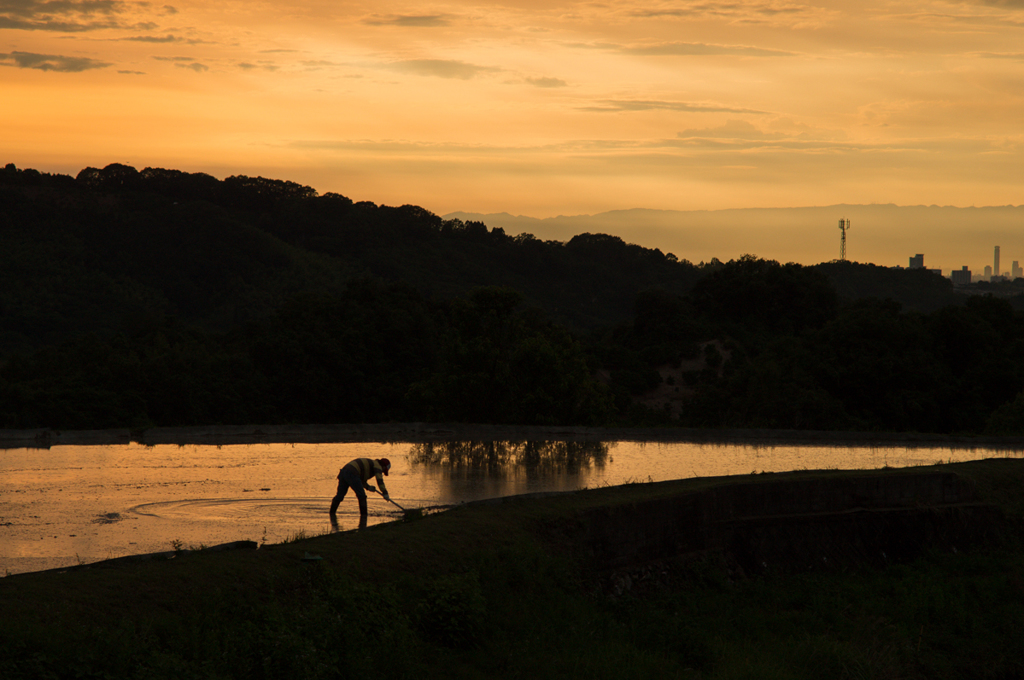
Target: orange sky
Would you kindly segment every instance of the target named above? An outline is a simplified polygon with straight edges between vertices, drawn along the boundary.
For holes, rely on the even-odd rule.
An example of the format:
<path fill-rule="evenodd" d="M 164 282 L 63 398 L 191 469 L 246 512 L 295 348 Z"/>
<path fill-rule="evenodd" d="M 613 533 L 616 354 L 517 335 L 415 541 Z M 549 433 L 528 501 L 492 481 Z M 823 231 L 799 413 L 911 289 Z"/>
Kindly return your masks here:
<path fill-rule="evenodd" d="M 513 0 L 506 2 L 307 2 L 125 2 L 118 0 L 0 0 L 0 162 L 65 174 L 114 162 L 225 175 L 245 174 L 287 179 L 381 204 L 416 203 L 440 215 L 455 210 L 549 216 L 641 207 L 678 210 L 878 203 L 975 206 L 1024 203 L 1024 0 L 797 1 L 771 0 L 572 2 Z"/>

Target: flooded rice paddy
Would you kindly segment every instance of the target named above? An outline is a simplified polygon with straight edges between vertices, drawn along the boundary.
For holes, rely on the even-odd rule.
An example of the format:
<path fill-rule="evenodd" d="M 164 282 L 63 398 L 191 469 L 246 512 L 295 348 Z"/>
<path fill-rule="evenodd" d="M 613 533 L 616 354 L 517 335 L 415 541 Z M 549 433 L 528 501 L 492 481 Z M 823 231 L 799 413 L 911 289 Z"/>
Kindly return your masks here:
<path fill-rule="evenodd" d="M 393 499 L 406 508 L 429 508 L 494 497 L 538 492 L 565 491 L 635 482 L 810 469 L 869 469 L 923 465 L 998 457 L 1023 457 L 1024 452 L 932 446 L 770 445 L 675 442 L 456 441 L 428 443 L 356 443 L 197 445 L 155 445 L 131 444 L 0 449 L 0 576 L 93 562 L 116 557 L 214 545 L 241 540 L 271 543 L 332 531 L 327 510 L 335 491 L 338 469 L 354 457 L 390 458 L 394 466 L 386 482 Z M 369 525 L 400 519 L 402 511 L 375 494 L 369 494 Z M 339 530 L 355 529 L 359 521 L 356 500 L 351 491 L 338 511 Z"/>

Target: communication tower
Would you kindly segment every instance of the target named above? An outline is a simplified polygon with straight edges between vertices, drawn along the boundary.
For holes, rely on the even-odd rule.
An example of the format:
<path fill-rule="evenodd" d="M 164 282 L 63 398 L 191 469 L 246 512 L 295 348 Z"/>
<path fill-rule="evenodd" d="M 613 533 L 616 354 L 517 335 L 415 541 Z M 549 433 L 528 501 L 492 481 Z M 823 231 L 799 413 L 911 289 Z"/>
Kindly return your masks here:
<path fill-rule="evenodd" d="M 846 230 L 850 228 L 852 222 L 844 217 L 839 220 L 839 228 L 841 231 L 840 254 L 840 261 L 846 261 Z"/>

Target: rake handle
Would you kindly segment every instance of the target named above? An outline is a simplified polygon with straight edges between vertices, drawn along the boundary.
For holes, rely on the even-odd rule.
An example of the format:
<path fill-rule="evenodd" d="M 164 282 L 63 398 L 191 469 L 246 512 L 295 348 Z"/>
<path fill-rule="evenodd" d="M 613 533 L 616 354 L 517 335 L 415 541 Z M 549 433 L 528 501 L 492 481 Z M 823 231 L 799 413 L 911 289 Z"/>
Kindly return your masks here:
<path fill-rule="evenodd" d="M 404 508 L 396 502 L 389 497 L 385 499 L 395 505 L 404 512 L 405 512 L 405 508 Z M 375 490 L 376 493 L 381 493 L 377 490 Z"/>

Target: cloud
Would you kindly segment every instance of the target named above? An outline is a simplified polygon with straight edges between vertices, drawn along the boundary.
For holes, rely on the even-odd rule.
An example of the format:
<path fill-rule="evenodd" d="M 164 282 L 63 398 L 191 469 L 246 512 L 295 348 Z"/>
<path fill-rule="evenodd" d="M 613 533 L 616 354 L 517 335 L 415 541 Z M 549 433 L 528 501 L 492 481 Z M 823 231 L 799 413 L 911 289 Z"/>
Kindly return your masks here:
<path fill-rule="evenodd" d="M 924 140 L 907 140 L 888 142 L 856 142 L 848 140 L 841 131 L 819 128 L 812 128 L 783 119 L 774 121 L 778 131 L 766 131 L 746 121 L 729 118 L 722 126 L 697 129 L 689 129 L 678 132 L 675 138 L 661 140 L 662 146 L 692 153 L 704 153 L 719 154 L 731 152 L 743 153 L 750 151 L 765 153 L 805 152 L 811 154 L 830 154 L 855 152 L 876 153 L 904 151 L 915 148 L 923 148 Z"/>
<path fill-rule="evenodd" d="M 169 34 L 166 36 L 135 36 L 123 38 L 123 40 L 139 42 L 154 43 L 174 43 L 185 42 L 184 38 Z"/>
<path fill-rule="evenodd" d="M 135 75 L 146 75 L 146 72 L 131 70 L 119 70 L 116 72 L 120 74 Z"/>
<path fill-rule="evenodd" d="M 579 108 L 586 111 L 603 113 L 610 112 L 628 112 L 658 110 L 666 110 L 686 112 L 713 112 L 736 113 L 755 113 L 760 114 L 765 112 L 761 111 L 710 104 L 697 104 L 686 102 L 678 102 L 651 100 L 603 100 L 599 104 Z"/>
<path fill-rule="evenodd" d="M 1024 53 L 1019 52 L 1017 53 L 980 53 L 978 56 L 991 59 L 1002 59 L 1018 61 L 1024 61 Z"/>
<path fill-rule="evenodd" d="M 379 26 L 420 27 L 437 27 L 450 25 L 450 21 L 448 15 L 440 14 L 432 15 L 397 15 L 375 16 L 364 20 L 364 24 Z"/>
<path fill-rule="evenodd" d="M 124 3 L 117 0 L 3 0 L 1 7 L 4 13 L 29 18 L 41 15 L 48 15 L 64 13 L 73 13 L 82 15 L 97 14 L 109 14 L 119 12 L 123 10 Z"/>
<path fill-rule="evenodd" d="M 605 50 L 629 55 L 646 56 L 733 56 L 756 57 L 781 57 L 796 56 L 795 52 L 741 45 L 727 45 L 681 42 L 662 43 L 633 45 L 623 45 L 611 43 L 577 43 L 569 46 L 582 49 Z"/>
<path fill-rule="evenodd" d="M 393 63 L 389 65 L 396 70 L 416 75 L 438 77 L 442 78 L 467 80 L 482 74 L 497 72 L 501 70 L 493 67 L 485 67 L 454 60 L 408 60 Z"/>
<path fill-rule="evenodd" d="M 304 60 L 299 63 L 307 71 L 316 71 L 327 68 L 335 68 L 344 66 L 344 64 L 325 60 Z"/>
<path fill-rule="evenodd" d="M 239 62 L 236 66 L 241 69 L 246 70 L 262 69 L 270 71 L 276 71 L 279 67 L 271 62 L 262 62 L 258 64 L 254 64 L 249 62 Z"/>
<path fill-rule="evenodd" d="M 142 35 L 119 38 L 113 38 L 109 40 L 118 40 L 140 42 L 156 44 L 166 44 L 179 43 L 193 45 L 214 44 L 213 41 L 190 38 L 169 34 L 165 36 Z"/>
<path fill-rule="evenodd" d="M 176 67 L 181 68 L 186 68 L 197 72 L 204 72 L 209 70 L 209 67 L 196 61 L 193 57 L 181 56 L 173 57 L 153 56 L 154 60 L 173 62 Z"/>
<path fill-rule="evenodd" d="M 65 72 L 71 73 L 108 67 L 112 64 L 88 58 L 57 55 L 49 55 L 15 51 L 10 53 L 0 53 L 0 65 L 10 66 L 48 71 Z"/>
<path fill-rule="evenodd" d="M 1018 28 L 1024 26 L 1021 14 L 1012 11 L 1015 6 L 1008 3 L 1000 4 L 975 0 L 970 7 L 961 10 L 957 13 L 917 12 L 912 12 L 888 15 L 893 19 L 899 19 L 926 24 L 933 24 L 937 22 L 947 22 L 957 25 L 992 27 L 1013 27 Z M 999 7 L 1007 8 L 1011 11 L 977 11 L 973 8 L 978 6 Z M 1019 0 L 1016 7 L 1024 9 L 1024 0 Z M 958 3 L 963 7 L 965 3 Z"/>
<path fill-rule="evenodd" d="M 646 7 L 629 11 L 627 15 L 635 18 L 646 19 L 677 18 L 699 18 L 710 17 L 744 21 L 760 21 L 782 17 L 809 15 L 816 10 L 810 7 L 786 2 L 770 2 L 750 3 L 728 0 L 724 2 L 696 2 L 682 6 L 670 5 L 659 8 Z"/>
<path fill-rule="evenodd" d="M 1003 7 L 1017 9 L 1024 9 L 1024 0 L 980 0 L 975 4 L 979 4 L 997 7 Z"/>
<path fill-rule="evenodd" d="M 674 42 L 630 47 L 623 46 L 615 48 L 621 53 L 645 56 L 704 56 L 713 55 L 768 57 L 777 57 L 794 56 L 795 53 L 779 50 L 737 45 L 720 45 L 697 43 Z"/>
<path fill-rule="evenodd" d="M 0 29 L 34 30 L 68 32 L 80 32 L 110 28 L 123 27 L 115 15 L 125 12 L 126 4 L 117 0 L 1 0 L 0 5 Z"/>
<path fill-rule="evenodd" d="M 690 129 L 677 133 L 677 139 L 688 139 L 699 138 L 761 140 L 775 140 L 785 138 L 779 133 L 766 133 L 747 121 L 737 120 L 729 120 L 724 124 L 716 128 Z"/>
<path fill-rule="evenodd" d="M 839 155 L 876 155 L 930 152 L 949 152 L 936 140 L 915 140 L 908 142 L 876 143 L 854 142 L 823 138 L 812 139 L 803 134 L 792 135 L 762 132 L 752 125 L 739 121 L 731 121 L 720 128 L 680 132 L 677 138 L 639 140 L 591 139 L 568 140 L 551 144 L 515 146 L 511 145 L 422 142 L 406 140 L 333 140 L 319 139 L 295 140 L 284 145 L 290 148 L 341 153 L 363 153 L 383 156 L 429 158 L 542 158 L 549 157 L 608 160 L 633 158 L 648 164 L 698 164 L 715 159 L 714 163 L 736 168 L 753 158 L 750 153 L 794 160 L 805 157 L 827 158 Z M 966 152 L 978 153 L 991 148 L 990 141 L 966 142 Z"/>
<path fill-rule="evenodd" d="M 537 78 L 526 78 L 527 82 L 537 87 L 544 88 L 555 88 L 566 87 L 567 83 L 563 80 L 551 77 L 541 77 Z"/>
<path fill-rule="evenodd" d="M 604 140 L 570 140 L 551 144 L 531 145 L 475 144 L 453 142 L 431 142 L 384 139 L 377 140 L 365 139 L 308 139 L 289 142 L 285 147 L 330 152 L 357 152 L 398 156 L 413 155 L 420 157 L 506 157 L 520 155 L 532 156 L 550 154 L 583 154 L 644 148 L 645 144 L 634 141 Z"/>

